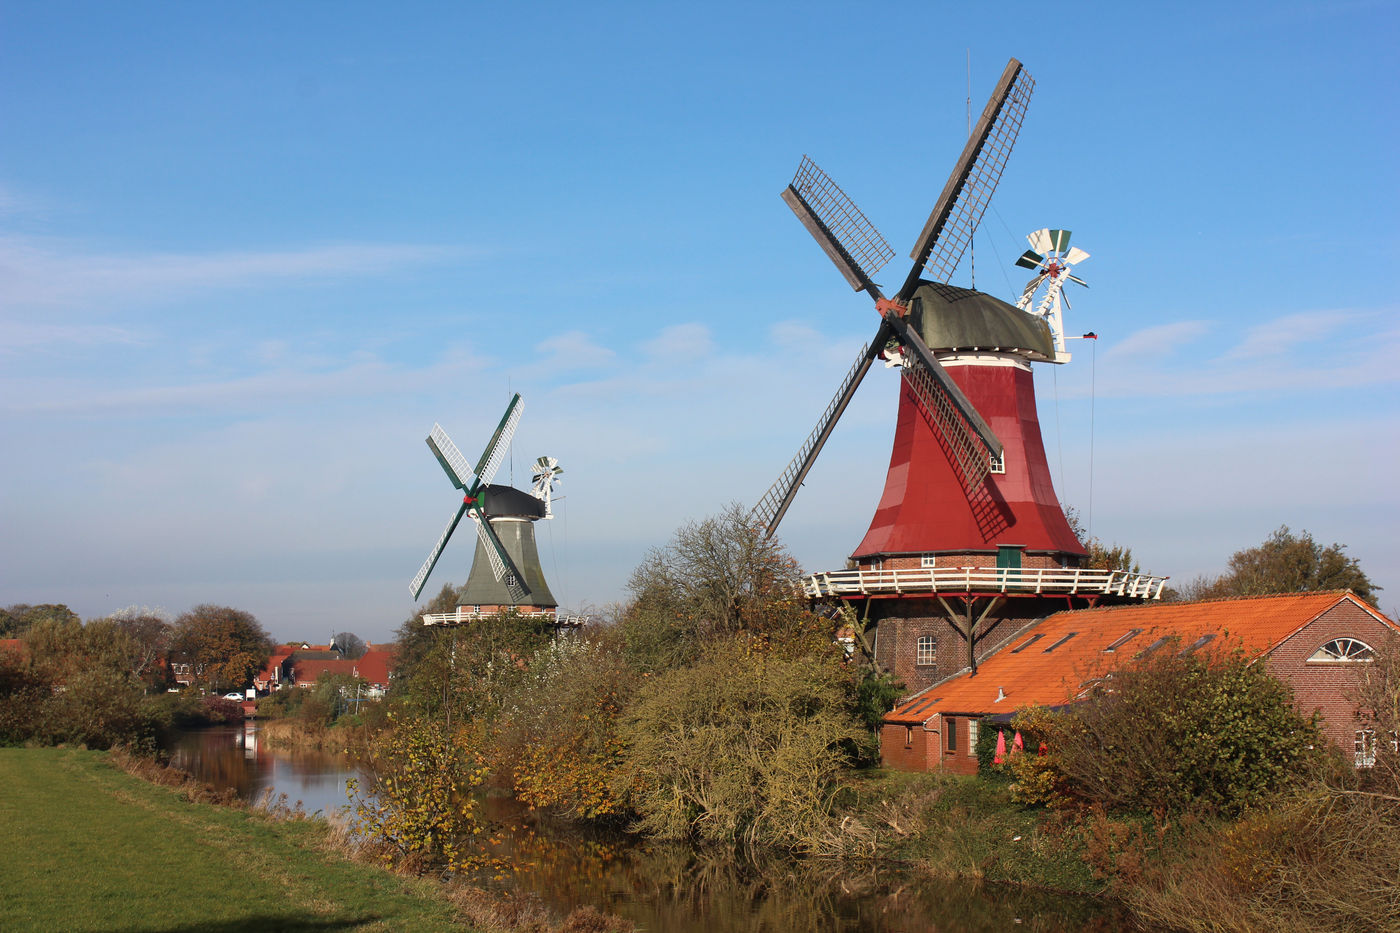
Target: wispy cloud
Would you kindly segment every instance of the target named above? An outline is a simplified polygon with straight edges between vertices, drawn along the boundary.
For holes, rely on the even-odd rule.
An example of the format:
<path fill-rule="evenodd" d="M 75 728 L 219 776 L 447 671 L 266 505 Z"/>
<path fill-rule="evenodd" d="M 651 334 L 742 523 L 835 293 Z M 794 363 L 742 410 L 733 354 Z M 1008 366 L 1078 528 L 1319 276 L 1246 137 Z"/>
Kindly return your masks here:
<path fill-rule="evenodd" d="M 1211 329 L 1206 321 L 1181 321 L 1152 327 L 1138 331 L 1121 341 L 1109 347 L 1104 354 L 1106 360 L 1115 357 L 1131 358 L 1140 360 L 1165 357 L 1207 333 Z"/>
<path fill-rule="evenodd" d="M 1400 374 L 1393 362 L 1400 349 L 1400 328 L 1388 324 L 1388 314 L 1329 310 L 1286 315 L 1250 328 L 1241 338 L 1221 349 L 1200 343 L 1189 353 L 1173 352 L 1203 334 L 1216 330 L 1201 321 L 1143 329 L 1099 356 L 1096 391 L 1104 397 L 1195 397 L 1349 389 L 1400 381 Z M 1066 390 L 1068 397 L 1087 394 L 1086 386 Z"/>
<path fill-rule="evenodd" d="M 1223 359 L 1254 359 L 1278 356 L 1305 342 L 1314 342 L 1332 333 L 1344 324 L 1355 321 L 1362 316 L 1353 312 L 1326 310 L 1288 315 L 1250 329 L 1243 340 L 1224 355 Z"/>
<path fill-rule="evenodd" d="M 699 323 L 683 323 L 666 327 L 654 338 L 643 343 L 642 351 L 659 362 L 698 359 L 709 355 L 715 350 L 709 327 Z"/>
<path fill-rule="evenodd" d="M 143 343 L 147 339 L 130 330 L 115 326 L 80 324 L 55 324 L 0 320 L 0 355 L 11 352 L 28 350 L 47 345 L 60 344 L 95 346 L 114 344 L 133 345 Z"/>
<path fill-rule="evenodd" d="M 436 245 L 343 243 L 283 250 L 182 253 L 160 252 L 124 254 L 89 252 L 70 242 L 0 235 L 0 307 L 11 309 L 85 308 L 100 304 L 103 309 L 206 290 L 258 286 L 268 283 L 381 274 L 401 268 L 461 257 L 467 250 Z"/>
<path fill-rule="evenodd" d="M 555 369 L 571 369 L 588 368 L 609 365 L 617 358 L 613 350 L 595 343 L 590 336 L 579 330 L 574 330 L 554 335 L 537 344 L 537 353 L 543 364 Z"/>

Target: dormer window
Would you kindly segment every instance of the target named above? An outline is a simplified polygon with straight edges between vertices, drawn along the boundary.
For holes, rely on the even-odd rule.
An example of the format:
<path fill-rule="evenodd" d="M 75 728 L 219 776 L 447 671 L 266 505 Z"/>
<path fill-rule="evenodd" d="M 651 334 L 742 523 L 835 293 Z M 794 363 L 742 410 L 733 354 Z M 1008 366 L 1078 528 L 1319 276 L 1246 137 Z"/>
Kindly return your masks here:
<path fill-rule="evenodd" d="M 1308 662 L 1341 663 L 1369 662 L 1374 660 L 1375 652 L 1370 646 L 1360 640 L 1348 637 L 1342 637 L 1330 641 L 1319 648 L 1308 658 Z"/>

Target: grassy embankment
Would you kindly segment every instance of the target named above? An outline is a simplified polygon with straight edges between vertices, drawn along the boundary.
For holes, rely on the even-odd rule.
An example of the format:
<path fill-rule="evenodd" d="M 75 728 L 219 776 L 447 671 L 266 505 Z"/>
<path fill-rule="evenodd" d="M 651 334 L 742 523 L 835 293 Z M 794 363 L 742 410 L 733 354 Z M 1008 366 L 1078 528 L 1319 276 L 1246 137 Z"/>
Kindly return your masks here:
<path fill-rule="evenodd" d="M 275 820 L 255 810 L 189 803 L 172 789 L 154 785 L 116 770 L 103 753 L 66 749 L 3 749 L 0 757 L 0 930 L 230 930 L 250 928 L 289 930 L 437 930 L 455 927 L 453 906 L 441 899 L 434 882 L 400 876 L 336 856 L 324 847 L 328 828 L 321 821 Z"/>

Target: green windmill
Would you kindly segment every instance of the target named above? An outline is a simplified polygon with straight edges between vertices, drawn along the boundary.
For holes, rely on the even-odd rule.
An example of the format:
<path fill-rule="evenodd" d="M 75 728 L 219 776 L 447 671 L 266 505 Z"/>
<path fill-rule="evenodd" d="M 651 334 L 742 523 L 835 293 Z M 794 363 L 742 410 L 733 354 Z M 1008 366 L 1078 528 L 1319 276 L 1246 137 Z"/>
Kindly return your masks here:
<path fill-rule="evenodd" d="M 504 459 L 523 410 L 521 395 L 515 393 L 474 469 L 438 423 L 425 440 L 453 485 L 465 493 L 461 504 L 409 586 L 415 601 L 463 516 L 470 515 L 477 525 L 478 541 L 472 569 L 462 595 L 463 601 L 481 605 L 553 607 L 557 605 L 544 579 L 533 532 L 533 521 L 549 517 L 548 496 L 553 482 L 545 482 L 543 495 L 538 487 L 533 495 L 506 485 L 493 485 L 491 481 Z M 483 557 L 491 573 L 483 573 Z"/>

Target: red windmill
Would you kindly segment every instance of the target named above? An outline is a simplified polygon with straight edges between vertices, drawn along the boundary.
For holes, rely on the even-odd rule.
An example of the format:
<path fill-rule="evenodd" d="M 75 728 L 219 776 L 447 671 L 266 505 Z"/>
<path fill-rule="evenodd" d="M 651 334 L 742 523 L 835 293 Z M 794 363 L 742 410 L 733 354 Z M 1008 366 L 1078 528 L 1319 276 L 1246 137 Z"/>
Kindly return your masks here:
<path fill-rule="evenodd" d="M 872 278 L 894 253 L 852 201 L 807 157 L 782 196 L 855 290 L 868 292 L 882 322 L 798 454 L 753 510 L 754 519 L 773 534 L 819 452 L 876 357 L 902 372 L 895 439 L 884 491 L 869 529 L 851 556 L 856 569 L 814 575 L 808 581 L 808 595 L 859 602 L 867 621 L 876 623 L 875 656 L 915 690 L 977 663 L 978 658 L 1051 610 L 1109 600 L 1156 598 L 1163 578 L 1081 568 L 1086 551 L 1069 526 L 1052 485 L 1037 418 L 1031 363 L 1068 360 L 1043 314 L 1026 311 L 977 291 L 947 284 L 969 244 L 1000 177 L 1023 120 L 1034 82 L 1017 60 L 1009 61 L 912 251 L 913 265 L 896 295 L 886 298 Z M 966 650 L 948 651 L 948 638 L 960 640 Z"/>

